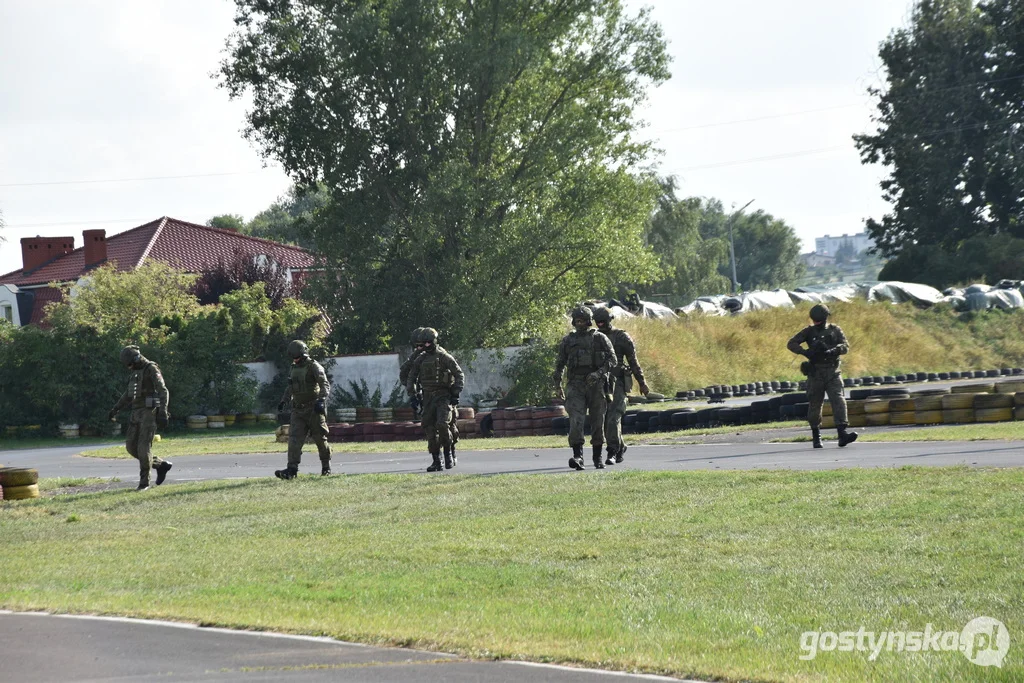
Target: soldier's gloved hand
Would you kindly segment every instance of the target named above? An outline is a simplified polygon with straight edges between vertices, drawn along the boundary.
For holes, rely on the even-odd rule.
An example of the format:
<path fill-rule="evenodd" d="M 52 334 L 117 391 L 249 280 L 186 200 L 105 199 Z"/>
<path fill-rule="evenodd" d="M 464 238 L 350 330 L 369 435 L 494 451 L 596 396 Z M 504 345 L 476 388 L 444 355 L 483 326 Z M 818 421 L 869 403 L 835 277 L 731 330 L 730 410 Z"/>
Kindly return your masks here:
<path fill-rule="evenodd" d="M 587 384 L 594 384 L 603 380 L 601 373 L 597 371 L 593 371 L 587 375 L 586 380 Z"/>
<path fill-rule="evenodd" d="M 839 347 L 832 347 L 825 350 L 823 355 L 827 358 L 836 358 L 839 354 Z"/>
<path fill-rule="evenodd" d="M 326 415 L 326 407 L 324 399 L 317 399 L 315 402 L 315 412 L 321 415 Z"/>
<path fill-rule="evenodd" d="M 278 412 L 283 412 L 284 408 L 284 403 L 282 400 L 280 403 L 279 401 L 277 408 Z"/>
<path fill-rule="evenodd" d="M 164 429 L 168 426 L 169 418 L 169 414 L 166 408 L 161 408 L 156 411 L 156 423 L 159 429 Z"/>
<path fill-rule="evenodd" d="M 108 419 L 111 421 L 115 421 L 118 412 L 117 409 L 111 409 L 108 413 Z"/>
<path fill-rule="evenodd" d="M 640 392 L 645 396 L 650 392 L 649 386 L 646 383 L 642 382 L 639 385 Z"/>

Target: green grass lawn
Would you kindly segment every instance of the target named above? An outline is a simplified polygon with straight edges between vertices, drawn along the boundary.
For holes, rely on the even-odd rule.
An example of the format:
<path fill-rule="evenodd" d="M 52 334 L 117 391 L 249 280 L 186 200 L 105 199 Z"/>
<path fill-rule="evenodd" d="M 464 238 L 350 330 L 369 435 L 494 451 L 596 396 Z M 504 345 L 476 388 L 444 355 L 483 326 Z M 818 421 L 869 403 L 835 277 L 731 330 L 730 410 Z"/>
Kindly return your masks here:
<path fill-rule="evenodd" d="M 941 426 L 913 429 L 897 429 L 875 428 L 859 435 L 858 442 L 897 442 L 942 441 L 1007 440 L 1024 440 L 1024 421 Z M 772 439 L 771 442 L 800 442 L 812 440 L 808 434 L 795 437 Z M 836 440 L 835 432 L 822 430 L 822 440 Z"/>
<path fill-rule="evenodd" d="M 805 681 L 1024 680 L 1024 603 L 1020 569 L 1024 564 L 1024 471 L 1017 469 L 907 468 L 811 472 L 610 472 L 543 476 L 503 475 L 489 477 L 390 475 L 211 482 L 163 487 L 141 494 L 127 490 L 0 503 L 0 608 L 114 614 L 331 636 L 354 641 L 442 650 L 484 658 L 517 658 L 712 679 Z M 883 653 L 872 663 L 865 652 L 821 652 L 814 661 L 801 661 L 800 633 L 810 631 L 959 629 L 978 616 L 998 617 L 1008 628 L 1013 643 L 1001 670 L 977 668 L 958 652 Z"/>
<path fill-rule="evenodd" d="M 206 455 L 244 453 L 266 453 L 287 452 L 287 443 L 277 443 L 272 433 L 258 435 L 212 436 L 208 434 L 196 435 L 187 434 L 171 436 L 153 445 L 153 454 L 163 458 L 172 458 L 182 455 Z M 751 425 L 630 435 L 626 437 L 628 445 L 645 444 L 679 443 L 702 435 L 734 433 L 798 426 L 805 424 L 801 422 L 783 422 L 770 425 Z M 553 448 L 566 447 L 566 436 L 511 437 L 461 440 L 459 446 L 463 450 L 487 450 Z M 337 443 L 330 444 L 335 453 L 422 452 L 425 448 L 425 440 L 409 441 Z M 130 458 L 122 443 L 111 447 L 83 452 L 83 456 L 103 458 Z"/>

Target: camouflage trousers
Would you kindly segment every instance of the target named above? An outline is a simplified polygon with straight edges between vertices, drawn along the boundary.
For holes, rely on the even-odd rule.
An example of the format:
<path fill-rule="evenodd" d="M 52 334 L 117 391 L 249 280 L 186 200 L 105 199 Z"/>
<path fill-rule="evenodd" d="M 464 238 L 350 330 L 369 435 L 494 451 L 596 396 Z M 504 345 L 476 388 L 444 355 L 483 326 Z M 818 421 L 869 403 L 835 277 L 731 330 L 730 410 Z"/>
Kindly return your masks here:
<path fill-rule="evenodd" d="M 162 465 L 164 461 L 157 457 L 152 456 L 152 445 L 156 431 L 156 419 L 153 409 L 146 408 L 132 409 L 126 437 L 126 449 L 131 456 L 139 461 L 140 473 L 140 484 L 150 485 L 150 472 L 152 468 Z"/>
<path fill-rule="evenodd" d="M 848 426 L 848 416 L 843 384 L 839 371 L 819 371 L 819 374 L 813 374 L 807 378 L 808 412 L 807 418 L 810 426 L 815 427 L 819 426 L 821 422 L 822 404 L 827 393 L 832 407 L 835 424 L 839 426 Z"/>
<path fill-rule="evenodd" d="M 317 447 L 322 466 L 329 466 L 331 459 L 331 450 L 327 441 L 328 431 L 326 418 L 315 411 L 314 405 L 310 403 L 300 409 L 293 403 L 289 430 L 288 451 L 288 468 L 297 470 L 300 464 L 303 446 L 308 436 L 312 438 Z"/>
<path fill-rule="evenodd" d="M 605 437 L 605 415 L 607 407 L 607 403 L 601 382 L 587 383 L 585 379 L 569 379 L 566 390 L 565 407 L 569 416 L 569 433 L 568 440 L 570 446 L 583 445 L 585 441 L 584 427 L 587 414 L 589 412 L 591 427 L 591 445 L 603 445 Z"/>
<path fill-rule="evenodd" d="M 457 433 L 453 419 L 454 410 L 450 403 L 450 397 L 447 390 L 431 392 L 424 392 L 424 403 L 421 423 L 428 442 L 428 451 L 433 455 L 440 454 L 441 448 L 450 446 L 457 438 L 453 438 L 453 432 Z"/>
<path fill-rule="evenodd" d="M 624 382 L 616 378 L 613 394 L 613 399 L 607 408 L 605 420 L 605 438 L 611 453 L 613 449 L 617 449 L 623 445 L 622 430 L 622 421 L 627 405 L 627 389 Z"/>

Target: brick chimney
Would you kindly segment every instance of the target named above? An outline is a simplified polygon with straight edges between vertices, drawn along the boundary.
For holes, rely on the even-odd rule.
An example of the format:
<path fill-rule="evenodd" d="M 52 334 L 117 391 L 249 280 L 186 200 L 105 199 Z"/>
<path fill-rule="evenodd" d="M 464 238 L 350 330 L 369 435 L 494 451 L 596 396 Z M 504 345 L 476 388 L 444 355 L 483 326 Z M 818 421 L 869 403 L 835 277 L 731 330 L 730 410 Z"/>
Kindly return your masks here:
<path fill-rule="evenodd" d="M 83 230 L 84 248 L 84 265 L 85 269 L 89 269 L 104 263 L 107 259 L 107 248 L 104 229 Z"/>
<path fill-rule="evenodd" d="M 70 252 L 74 250 L 74 237 L 41 237 L 37 236 L 33 238 L 21 238 L 23 261 L 23 273 L 33 271 L 57 257 Z"/>

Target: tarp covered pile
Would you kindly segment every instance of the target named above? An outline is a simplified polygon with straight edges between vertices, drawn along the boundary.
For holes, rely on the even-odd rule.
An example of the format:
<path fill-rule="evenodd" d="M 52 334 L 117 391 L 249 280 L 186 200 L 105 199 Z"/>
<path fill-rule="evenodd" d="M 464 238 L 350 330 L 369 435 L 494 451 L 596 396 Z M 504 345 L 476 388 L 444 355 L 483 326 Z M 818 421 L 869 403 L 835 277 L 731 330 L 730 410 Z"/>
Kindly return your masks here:
<path fill-rule="evenodd" d="M 1001 309 L 1024 308 L 1024 284 L 1020 281 L 1002 280 L 995 287 L 978 283 L 961 290 L 952 288 L 942 292 L 927 285 L 894 281 L 854 283 L 801 287 L 794 290 L 778 290 L 745 292 L 737 295 L 701 296 L 689 304 L 674 310 L 679 315 L 730 315 L 772 308 L 790 308 L 799 303 L 823 303 L 861 299 L 871 302 L 910 303 L 922 308 L 941 303 L 949 303 L 956 311 L 970 311 L 997 308 Z"/>

